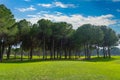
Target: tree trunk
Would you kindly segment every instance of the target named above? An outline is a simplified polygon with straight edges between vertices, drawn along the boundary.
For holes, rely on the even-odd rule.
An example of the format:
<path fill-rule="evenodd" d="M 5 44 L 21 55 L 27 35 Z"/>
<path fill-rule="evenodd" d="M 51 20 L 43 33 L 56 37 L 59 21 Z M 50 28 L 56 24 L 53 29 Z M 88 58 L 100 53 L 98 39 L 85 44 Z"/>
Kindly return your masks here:
<path fill-rule="evenodd" d="M 54 60 L 55 58 L 55 51 L 54 42 L 54 38 L 52 42 L 53 43 L 52 46 L 53 44 L 52 49 L 52 53 L 54 56 Z"/>
<path fill-rule="evenodd" d="M 89 45 L 87 43 L 87 49 L 86 47 L 87 52 L 86 50 L 87 54 L 87 58 L 88 60 L 90 56 L 89 55 Z"/>
<path fill-rule="evenodd" d="M 53 52 L 54 56 L 54 60 L 56 57 L 55 58 L 56 54 L 55 56 L 56 51 L 54 48 L 54 54 Z"/>
<path fill-rule="evenodd" d="M 53 57 L 52 52 L 53 54 L 52 47 L 50 50 L 50 59 L 54 58 Z"/>
<path fill-rule="evenodd" d="M 5 42 L 3 42 L 2 47 L 2 56 L 3 56 L 5 48 Z"/>
<path fill-rule="evenodd" d="M 62 40 L 61 38 L 60 44 L 61 48 L 60 55 L 60 60 L 62 56 Z"/>
<path fill-rule="evenodd" d="M 2 58 L 4 53 L 5 47 L 5 42 L 3 42 L 2 49 Z"/>
<path fill-rule="evenodd" d="M 105 49 L 104 45 L 103 48 L 103 57 L 106 58 Z"/>
<path fill-rule="evenodd" d="M 77 50 L 75 50 L 75 59 L 77 59 Z"/>
<path fill-rule="evenodd" d="M 47 55 L 48 51 L 46 48 L 45 55 L 45 59 L 47 59 Z"/>
<path fill-rule="evenodd" d="M 81 56 L 81 51 L 79 51 L 79 59 Z"/>
<path fill-rule="evenodd" d="M 16 59 L 16 55 L 17 53 L 15 51 L 14 58 L 15 59 Z"/>
<path fill-rule="evenodd" d="M 41 49 L 39 49 L 38 53 L 39 51 L 39 60 L 41 56 Z"/>
<path fill-rule="evenodd" d="M 28 52 L 28 59 L 30 59 L 30 52 Z"/>
<path fill-rule="evenodd" d="M 65 59 L 67 59 L 67 48 L 65 48 Z"/>
<path fill-rule="evenodd" d="M 105 47 L 105 56 L 108 57 L 108 51 Z"/>
<path fill-rule="evenodd" d="M 2 62 L 2 43 L 0 41 L 0 62 Z"/>
<path fill-rule="evenodd" d="M 30 53 L 30 61 L 32 58 L 33 52 L 33 48 L 31 46 Z"/>
<path fill-rule="evenodd" d="M 4 42 L 2 43 L 1 44 L 0 55 L 0 59 L 1 63 L 3 59 L 4 48 L 5 50 L 5 44 L 4 46 L 5 42 Z"/>
<path fill-rule="evenodd" d="M 10 57 L 11 49 L 11 45 L 9 43 L 7 55 L 7 61 Z"/>
<path fill-rule="evenodd" d="M 44 36 L 43 43 L 43 59 L 45 59 L 45 43 L 46 45 L 45 41 L 45 37 Z"/>
<path fill-rule="evenodd" d="M 53 47 L 52 45 L 52 54 L 54 54 L 54 60 L 55 58 L 55 53 L 54 49 L 55 51 L 54 42 L 54 38 L 52 41 L 53 45 L 52 43 Z"/>
<path fill-rule="evenodd" d="M 21 61 L 23 61 L 23 49 L 21 47 Z"/>
<path fill-rule="evenodd" d="M 97 48 L 96 46 L 97 52 L 97 56 L 99 59 L 99 43 Z"/>
<path fill-rule="evenodd" d="M 111 58 L 110 47 L 108 45 L 108 54 L 109 58 Z"/>
<path fill-rule="evenodd" d="M 59 54 L 58 53 L 59 53 L 59 49 L 57 49 L 57 59 L 59 58 Z"/>
<path fill-rule="evenodd" d="M 87 43 L 86 48 L 86 54 L 88 60 L 89 58 L 89 45 Z"/>
<path fill-rule="evenodd" d="M 87 58 L 86 49 L 86 45 L 84 43 L 84 48 L 85 60 Z"/>
<path fill-rule="evenodd" d="M 69 59 L 71 59 L 71 49 L 69 49 Z"/>
<path fill-rule="evenodd" d="M 89 49 L 88 55 L 88 59 L 91 59 L 91 50 Z"/>

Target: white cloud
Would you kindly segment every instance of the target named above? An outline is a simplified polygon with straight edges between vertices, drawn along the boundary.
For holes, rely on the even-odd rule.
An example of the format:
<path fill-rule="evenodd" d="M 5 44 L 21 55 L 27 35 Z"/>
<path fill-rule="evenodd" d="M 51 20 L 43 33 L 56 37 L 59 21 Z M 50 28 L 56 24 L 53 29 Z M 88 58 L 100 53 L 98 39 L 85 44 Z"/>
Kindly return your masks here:
<path fill-rule="evenodd" d="M 75 7 L 75 5 L 73 4 L 64 4 L 61 2 L 54 2 L 53 5 L 54 3 L 56 7 L 66 8 L 71 7 Z"/>
<path fill-rule="evenodd" d="M 120 9 L 115 10 L 118 12 L 120 12 Z"/>
<path fill-rule="evenodd" d="M 56 11 L 55 14 L 58 15 L 62 15 L 63 13 Z"/>
<path fill-rule="evenodd" d="M 35 11 L 37 9 L 33 7 L 35 6 L 31 5 L 30 7 L 26 8 L 15 8 L 21 12 L 31 11 Z"/>
<path fill-rule="evenodd" d="M 48 8 L 52 6 L 52 4 L 37 4 L 40 6 Z"/>
<path fill-rule="evenodd" d="M 45 8 L 58 7 L 63 8 L 67 8 L 71 7 L 72 8 L 77 7 L 73 4 L 65 4 L 61 2 L 53 2 L 50 4 L 43 4 L 39 3 L 38 6 L 47 7 Z"/>
<path fill-rule="evenodd" d="M 111 0 L 114 2 L 120 2 L 120 0 Z"/>
<path fill-rule="evenodd" d="M 108 26 L 113 25 L 117 23 L 117 21 L 112 19 L 113 17 L 114 19 L 114 16 L 110 14 L 98 16 L 88 16 L 86 17 L 80 14 L 66 15 L 60 12 L 52 12 L 55 14 L 50 14 L 50 12 L 49 11 L 45 12 L 46 11 L 42 11 L 40 12 L 35 15 L 26 15 L 29 17 L 25 18 L 32 23 L 35 23 L 39 20 L 45 18 L 43 19 L 48 19 L 54 22 L 66 22 L 72 24 L 74 29 L 76 29 L 80 26 L 84 24 L 90 24 L 88 23 L 95 25 L 104 25 Z"/>

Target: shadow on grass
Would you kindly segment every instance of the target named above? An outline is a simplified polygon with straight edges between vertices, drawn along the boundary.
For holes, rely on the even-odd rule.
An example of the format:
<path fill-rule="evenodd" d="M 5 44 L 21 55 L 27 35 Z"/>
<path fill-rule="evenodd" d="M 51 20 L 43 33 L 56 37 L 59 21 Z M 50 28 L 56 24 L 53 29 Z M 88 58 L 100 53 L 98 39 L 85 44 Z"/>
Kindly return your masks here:
<path fill-rule="evenodd" d="M 57 61 L 80 61 L 82 60 L 74 59 L 43 59 L 45 60 L 41 59 L 33 59 L 31 60 L 27 59 L 23 59 L 23 61 L 22 61 L 19 59 L 14 60 L 16 59 L 11 59 L 9 60 L 3 60 L 2 64 L 3 63 L 28 63 L 39 62 L 43 62 L 54 61 L 52 62 Z"/>
<path fill-rule="evenodd" d="M 90 60 L 83 59 L 83 61 L 92 62 L 107 62 L 116 60 L 116 58 L 112 58 L 114 57 L 110 58 L 106 57 L 108 58 L 98 57 L 100 58 L 96 57 L 93 57 L 95 58 L 91 58 Z"/>
<path fill-rule="evenodd" d="M 45 60 L 41 59 L 34 59 L 30 60 L 26 58 L 24 58 L 22 62 L 19 58 L 15 59 L 3 60 L 2 64 L 3 63 L 19 63 L 17 64 L 22 63 L 27 63 L 40 62 L 54 61 L 79 61 L 83 62 L 81 61 L 90 62 L 107 62 L 116 60 L 116 58 L 105 58 L 101 57 L 97 58 L 98 57 L 94 57 L 89 60 L 84 59 L 84 58 L 70 59 L 43 59 Z"/>

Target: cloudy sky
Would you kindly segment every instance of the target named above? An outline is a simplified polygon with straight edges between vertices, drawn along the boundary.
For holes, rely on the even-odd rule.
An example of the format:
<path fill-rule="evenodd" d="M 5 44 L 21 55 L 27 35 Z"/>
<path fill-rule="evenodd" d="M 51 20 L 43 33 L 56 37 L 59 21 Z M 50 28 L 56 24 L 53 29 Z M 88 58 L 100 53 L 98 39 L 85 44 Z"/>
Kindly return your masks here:
<path fill-rule="evenodd" d="M 78 29 L 76 28 L 84 24 L 89 23 L 96 25 L 104 25 L 108 26 L 112 28 L 118 33 L 120 33 L 120 0 L 0 0 L 0 4 L 5 4 L 10 10 L 11 8 L 12 13 L 14 14 L 16 19 L 19 20 L 24 19 L 24 18 L 33 23 L 34 23 L 38 22 L 36 21 L 42 18 L 49 19 L 56 22 L 56 21 L 58 22 L 65 21 L 72 24 L 74 29 Z"/>

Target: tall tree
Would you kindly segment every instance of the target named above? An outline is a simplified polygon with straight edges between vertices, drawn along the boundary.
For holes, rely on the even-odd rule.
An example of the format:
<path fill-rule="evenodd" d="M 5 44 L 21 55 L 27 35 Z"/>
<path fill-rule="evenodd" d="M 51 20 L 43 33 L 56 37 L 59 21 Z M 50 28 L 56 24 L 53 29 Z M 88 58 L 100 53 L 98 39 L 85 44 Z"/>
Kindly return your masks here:
<path fill-rule="evenodd" d="M 2 61 L 3 57 L 4 50 L 5 48 L 6 38 L 9 33 L 13 33 L 8 31 L 10 30 L 9 29 L 14 25 L 15 21 L 14 17 L 11 11 L 10 12 L 10 8 L 9 10 L 5 5 L 1 4 L 0 7 L 0 61 Z"/>
<path fill-rule="evenodd" d="M 9 34 L 7 36 L 6 41 L 5 45 L 6 43 L 6 46 L 8 46 L 7 50 L 8 50 L 6 54 L 7 54 L 7 59 L 11 58 L 10 57 L 10 56 L 12 45 L 15 45 L 17 42 L 16 37 L 18 30 L 16 22 L 10 29 L 9 27 Z"/>
<path fill-rule="evenodd" d="M 118 37 L 115 32 L 116 31 L 111 30 L 113 29 L 108 29 L 108 35 L 109 33 L 108 38 L 107 44 L 108 52 L 108 57 L 111 58 L 111 55 L 110 50 L 112 46 L 115 46 L 118 41 Z"/>
<path fill-rule="evenodd" d="M 30 29 L 29 38 L 29 42 L 30 46 L 29 44 L 30 48 L 30 59 L 32 59 L 33 52 L 34 48 L 38 46 L 38 42 L 39 43 L 37 38 L 38 34 L 38 29 L 37 24 L 34 24 Z"/>
<path fill-rule="evenodd" d="M 103 46 L 103 50 L 104 58 L 108 56 L 110 59 L 111 56 L 110 51 L 110 47 L 114 46 L 117 42 L 118 41 L 118 37 L 115 32 L 116 31 L 114 31 L 110 28 L 106 26 L 101 26 L 101 28 L 104 34 L 104 38 L 103 38 L 101 46 L 102 45 Z M 107 48 L 108 51 L 106 51 Z"/>
<path fill-rule="evenodd" d="M 65 55 L 64 53 L 66 59 L 67 57 L 67 47 L 64 46 L 67 44 L 67 38 L 71 36 L 72 29 L 72 25 L 65 22 L 59 22 L 54 24 L 57 26 L 54 26 L 58 28 L 57 33 L 57 38 L 59 41 L 59 43 L 60 47 L 59 45 L 60 49 L 59 47 L 60 51 L 60 59 L 63 53 L 64 50 Z"/>
<path fill-rule="evenodd" d="M 102 41 L 104 37 L 103 31 L 101 30 L 100 26 L 97 26 L 93 25 L 93 27 L 92 38 L 91 42 L 96 48 L 98 58 L 99 56 L 99 48 L 100 44 Z"/>
<path fill-rule="evenodd" d="M 23 59 L 23 49 L 25 45 L 26 43 L 27 45 L 26 40 L 26 38 L 28 38 L 29 32 L 30 34 L 30 29 L 32 25 L 32 24 L 24 19 L 22 20 L 17 23 L 18 31 L 17 35 L 19 36 L 18 39 L 19 37 L 18 41 L 19 39 L 19 43 L 21 46 L 21 62 Z M 27 39 L 27 40 L 28 40 L 28 39 Z"/>
<path fill-rule="evenodd" d="M 82 44 L 84 47 L 85 58 L 88 59 L 90 59 L 91 53 L 90 49 L 91 50 L 90 48 L 92 48 L 92 45 L 97 45 L 97 46 L 99 49 L 99 44 L 103 39 L 103 33 L 99 26 L 95 26 L 90 24 L 85 24 L 81 26 L 76 30 L 75 36 L 77 44 L 80 45 Z M 97 50 L 98 55 L 99 57 L 98 49 Z"/>
<path fill-rule="evenodd" d="M 39 33 L 42 37 L 41 36 L 43 44 L 43 49 L 42 47 L 43 51 L 43 59 L 45 59 L 46 53 L 46 41 L 48 36 L 49 38 L 52 32 L 51 31 L 50 25 L 51 27 L 52 23 L 50 20 L 48 20 L 42 19 L 37 22 L 37 23 L 39 31 Z"/>
<path fill-rule="evenodd" d="M 85 58 L 88 59 L 89 58 L 88 54 L 89 56 L 89 45 L 92 38 L 91 34 L 92 32 L 91 26 L 93 25 L 87 24 L 80 26 L 76 31 L 75 36 L 77 40 L 76 39 L 77 43 L 85 45 L 84 46 L 84 48 Z"/>

